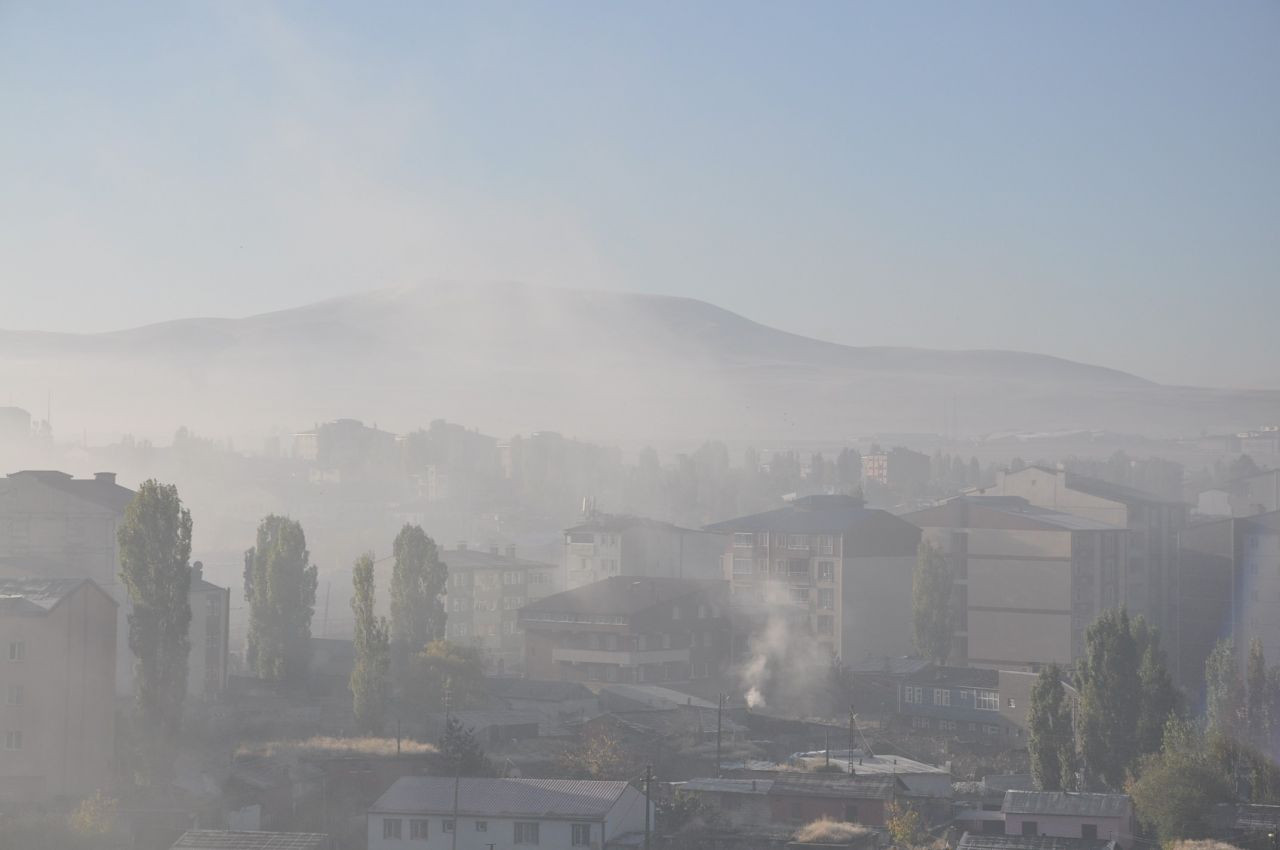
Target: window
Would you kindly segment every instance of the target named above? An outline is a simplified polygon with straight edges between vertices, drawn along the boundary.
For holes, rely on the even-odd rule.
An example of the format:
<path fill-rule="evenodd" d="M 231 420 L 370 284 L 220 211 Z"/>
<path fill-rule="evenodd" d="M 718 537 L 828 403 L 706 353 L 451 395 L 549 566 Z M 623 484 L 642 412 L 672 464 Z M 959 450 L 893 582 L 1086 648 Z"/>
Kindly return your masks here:
<path fill-rule="evenodd" d="M 10 642 L 8 656 L 10 662 L 22 662 L 25 658 L 25 643 L 21 641 Z"/>
<path fill-rule="evenodd" d="M 575 532 L 568 535 L 569 539 L 568 542 L 572 544 L 592 544 L 596 541 L 594 534 L 589 532 Z"/>
<path fill-rule="evenodd" d="M 943 731 L 954 732 L 956 729 L 956 725 L 955 721 L 945 720 L 938 720 L 938 730 Z"/>
<path fill-rule="evenodd" d="M 487 821 L 481 820 L 477 820 L 475 823 L 475 831 L 480 832 L 487 832 Z"/>
<path fill-rule="evenodd" d="M 793 578 L 800 578 L 798 577 L 808 578 L 810 574 L 809 565 L 807 561 L 802 559 L 792 559 L 788 561 L 788 575 Z"/>
<path fill-rule="evenodd" d="M 442 821 L 442 831 L 445 833 L 452 833 L 454 830 L 454 819 L 447 819 Z"/>
<path fill-rule="evenodd" d="M 935 688 L 933 691 L 933 703 L 937 706 L 950 706 L 951 702 L 951 691 L 948 689 L 939 689 Z"/>
<path fill-rule="evenodd" d="M 999 697 L 998 692 L 986 690 L 975 691 L 975 707 L 980 710 L 999 711 Z"/>
<path fill-rule="evenodd" d="M 797 604 L 808 604 L 810 600 L 809 588 L 790 588 L 790 596 L 791 602 Z"/>
<path fill-rule="evenodd" d="M 929 722 L 928 718 L 922 717 L 912 717 L 912 727 L 916 729 L 929 729 Z"/>
<path fill-rule="evenodd" d="M 413 840 L 428 840 L 428 825 L 429 821 L 426 819 L 410 819 L 410 838 Z"/>
<path fill-rule="evenodd" d="M 1000 729 L 998 726 L 990 724 L 983 724 L 983 732 L 988 735 L 997 735 L 1000 733 Z"/>
<path fill-rule="evenodd" d="M 732 573 L 736 576 L 748 576 L 752 574 L 753 568 L 753 559 L 745 557 L 734 557 L 732 563 Z"/>
<path fill-rule="evenodd" d="M 830 615 L 821 615 L 816 618 L 816 630 L 819 635 L 829 635 L 833 634 L 833 617 Z"/>
<path fill-rule="evenodd" d="M 830 561 L 818 561 L 818 577 L 820 581 L 825 581 L 829 582 L 834 580 L 834 563 Z"/>
<path fill-rule="evenodd" d="M 923 691 L 922 687 L 914 686 L 905 686 L 903 689 L 903 699 L 905 703 L 912 704 L 919 704 L 923 702 Z"/>
<path fill-rule="evenodd" d="M 1010 697 L 1007 701 L 1007 707 L 1010 709 L 1016 709 L 1016 703 L 1014 698 Z"/>
<path fill-rule="evenodd" d="M 399 840 L 402 836 L 402 820 L 398 818 L 383 818 L 383 840 Z"/>
<path fill-rule="evenodd" d="M 787 540 L 787 548 L 792 549 L 802 549 L 807 548 L 806 540 L 804 535 L 788 535 Z"/>
<path fill-rule="evenodd" d="M 1081 838 L 1086 839 L 1097 839 L 1098 835 L 1098 828 L 1096 824 L 1081 824 Z"/>
<path fill-rule="evenodd" d="M 677 605 L 672 607 L 672 619 L 677 620 L 681 619 L 681 614 L 680 607 Z"/>
<path fill-rule="evenodd" d="M 757 532 L 755 535 L 755 541 L 757 546 L 764 547 L 768 546 L 768 532 Z"/>
<path fill-rule="evenodd" d="M 6 704 L 10 706 L 18 706 L 23 704 L 23 686 L 20 684 L 12 684 L 7 688 L 6 700 Z"/>
<path fill-rule="evenodd" d="M 513 840 L 516 845 L 535 845 L 539 844 L 539 823 L 535 822 L 516 822 L 514 825 L 514 833 Z"/>
<path fill-rule="evenodd" d="M 571 846 L 576 846 L 586 847 L 590 846 L 591 832 L 591 824 L 579 823 L 572 824 L 571 841 Z"/>
<path fill-rule="evenodd" d="M 1021 825 L 1021 834 L 1024 836 L 1035 836 L 1039 835 L 1038 822 L 1034 821 L 1023 821 Z"/>
<path fill-rule="evenodd" d="M 833 537 L 824 535 L 818 538 L 821 554 L 830 555 L 834 553 Z"/>
<path fill-rule="evenodd" d="M 755 545 L 755 534 L 749 533 L 734 533 L 733 538 L 733 545 L 736 547 L 751 547 Z"/>
<path fill-rule="evenodd" d="M 818 589 L 818 607 L 823 610 L 832 610 L 834 607 L 834 591 L 830 589 Z"/>

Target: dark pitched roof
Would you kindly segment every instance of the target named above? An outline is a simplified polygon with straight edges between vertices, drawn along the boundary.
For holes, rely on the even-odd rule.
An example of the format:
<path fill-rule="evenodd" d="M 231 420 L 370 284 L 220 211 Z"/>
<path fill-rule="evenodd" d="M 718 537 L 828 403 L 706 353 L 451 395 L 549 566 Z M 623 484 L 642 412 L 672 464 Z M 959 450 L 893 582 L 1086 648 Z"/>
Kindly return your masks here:
<path fill-rule="evenodd" d="M 1008 790 L 1005 795 L 1001 810 L 1007 814 L 1063 815 L 1093 817 L 1123 817 L 1131 811 L 1131 798 L 1125 794 Z"/>
<path fill-rule="evenodd" d="M 967 667 L 941 667 L 930 665 L 904 677 L 904 682 L 922 685 L 996 688 L 999 682 L 999 671 L 994 669 Z"/>
<path fill-rule="evenodd" d="M 966 832 L 961 838 L 956 850 L 1110 850 L 1115 847 L 1115 841 L 1104 839 L 1090 839 L 1041 836 L 1003 835 L 977 834 Z"/>
<path fill-rule="evenodd" d="M 608 781 L 536 779 L 463 778 L 457 781 L 458 813 L 463 816 L 597 818 L 605 816 L 629 786 L 626 781 Z M 407 776 L 396 780 L 377 800 L 369 811 L 375 813 L 445 813 L 454 811 L 455 779 L 447 777 Z"/>
<path fill-rule="evenodd" d="M 565 532 L 586 531 L 622 532 L 635 527 L 642 527 L 673 532 L 692 533 L 703 533 L 699 530 L 685 528 L 663 521 L 649 518 L 623 514 L 601 514 L 591 517 L 579 524 L 565 529 Z"/>
<path fill-rule="evenodd" d="M 190 830 L 183 834 L 173 846 L 173 850 L 320 850 L 328 845 L 327 835 L 314 833 L 262 832 L 206 830 Z"/>
<path fill-rule="evenodd" d="M 982 528 L 1028 530 L 1085 531 L 1102 531 L 1119 530 L 1118 527 L 1066 513 L 1033 505 L 1023 498 L 1015 496 L 960 496 L 948 500 L 939 505 L 906 514 L 903 518 L 921 527 Z"/>
<path fill-rule="evenodd" d="M 55 470 L 22 470 L 11 474 L 7 477 L 14 478 L 24 476 L 36 479 L 45 485 L 102 507 L 121 515 L 136 494 L 131 490 L 115 483 L 114 474 L 104 472 L 97 477 L 88 479 L 75 479 L 70 474 Z"/>
<path fill-rule="evenodd" d="M 85 583 L 98 587 L 92 580 L 84 578 L 68 578 L 0 577 L 0 614 L 27 616 L 38 616 L 49 613 Z M 110 597 L 106 592 L 98 588 L 105 596 Z"/>
<path fill-rule="evenodd" d="M 778 509 L 727 520 L 706 526 L 707 531 L 722 533 L 763 531 L 777 533 L 839 535 L 844 536 L 846 555 L 883 555 L 914 554 L 919 538 L 919 529 L 883 510 L 868 508 L 860 498 L 843 495 L 814 495 L 798 499 Z"/>
<path fill-rule="evenodd" d="M 1171 500 L 1147 491 L 1068 471 L 1065 478 L 1066 487 L 1102 498 L 1127 504 L 1134 503 L 1173 505 L 1184 504 L 1177 500 Z"/>
<path fill-rule="evenodd" d="M 533 701 L 559 702 L 573 700 L 593 699 L 595 695 L 581 683 L 549 680 L 526 679 L 510 677 L 486 677 L 484 684 L 486 691 L 491 695 L 499 698 Z"/>
<path fill-rule="evenodd" d="M 545 597 L 527 604 L 519 611 L 522 617 L 531 614 L 631 615 L 654 606 L 668 603 L 687 597 L 702 595 L 722 589 L 724 582 L 718 582 L 662 577 L 613 576 L 584 586 Z"/>
<path fill-rule="evenodd" d="M 908 790 L 904 782 L 896 777 L 883 775 L 859 776 L 784 772 L 775 776 L 770 795 L 795 795 L 849 799 L 892 799 L 896 793 Z"/>

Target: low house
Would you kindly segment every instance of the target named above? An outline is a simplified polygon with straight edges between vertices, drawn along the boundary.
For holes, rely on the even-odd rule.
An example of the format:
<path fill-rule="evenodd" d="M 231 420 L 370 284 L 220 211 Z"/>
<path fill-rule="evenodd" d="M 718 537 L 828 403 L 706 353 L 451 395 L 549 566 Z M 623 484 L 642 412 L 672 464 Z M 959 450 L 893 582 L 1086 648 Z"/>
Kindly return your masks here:
<path fill-rule="evenodd" d="M 676 792 L 690 795 L 707 804 L 732 826 L 765 826 L 772 822 L 771 808 L 768 796 L 773 784 L 773 779 L 744 779 L 696 778 L 674 785 Z"/>
<path fill-rule="evenodd" d="M 956 850 L 1116 850 L 1117 842 L 1101 839 L 1089 839 L 1040 836 L 979 834 L 965 832 L 958 843 Z"/>
<path fill-rule="evenodd" d="M 1124 794 L 1009 790 L 1006 794 L 1001 809 L 1005 817 L 1005 834 L 1010 835 L 1113 840 L 1124 849 L 1131 846 L 1136 827 L 1131 798 Z"/>
<path fill-rule="evenodd" d="M 491 677 L 484 679 L 484 689 L 489 700 L 496 705 L 515 711 L 537 714 L 542 717 L 545 724 L 550 725 L 586 719 L 599 713 L 599 703 L 596 695 L 581 683 L 509 677 Z"/>
<path fill-rule="evenodd" d="M 328 850 L 330 843 L 327 835 L 314 833 L 207 830 L 191 830 L 184 833 L 172 846 L 172 850 Z"/>
<path fill-rule="evenodd" d="M 465 778 L 406 776 L 395 781 L 367 812 L 368 850 L 400 850 L 409 845 L 427 850 L 502 850 L 540 846 L 555 848 L 595 848 L 601 850 L 627 842 L 626 837 L 644 833 L 646 802 L 642 793 L 625 781 Z"/>
<path fill-rule="evenodd" d="M 488 748 L 499 747 L 510 742 L 540 737 L 541 715 L 502 709 L 498 710 L 469 710 L 455 711 L 448 715 L 441 713 L 427 716 L 424 728 L 427 739 L 439 739 L 445 732 L 447 721 L 451 718 L 456 720 L 471 731 L 478 741 Z"/>
<path fill-rule="evenodd" d="M 887 808 L 898 796 L 907 794 L 908 789 L 901 779 L 891 776 L 855 776 L 827 774 L 780 773 L 774 780 L 769 793 L 771 818 L 774 823 L 801 824 L 824 818 L 882 828 L 886 822 Z"/>

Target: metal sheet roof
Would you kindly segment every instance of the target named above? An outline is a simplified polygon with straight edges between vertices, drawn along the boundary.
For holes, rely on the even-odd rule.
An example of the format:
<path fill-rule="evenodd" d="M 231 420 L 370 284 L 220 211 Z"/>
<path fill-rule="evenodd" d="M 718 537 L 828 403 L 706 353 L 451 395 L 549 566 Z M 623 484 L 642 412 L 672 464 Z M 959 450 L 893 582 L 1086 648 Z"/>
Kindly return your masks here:
<path fill-rule="evenodd" d="M 956 850 L 1107 850 L 1116 846 L 1114 841 L 1103 839 L 1090 839 L 1041 836 L 978 834 L 966 832 L 961 838 Z"/>
<path fill-rule="evenodd" d="M 772 779 L 734 779 L 712 778 L 694 778 L 678 785 L 679 790 L 690 792 L 748 794 L 767 795 L 774 784 Z"/>
<path fill-rule="evenodd" d="M 553 818 L 597 818 L 605 815 L 628 788 L 628 783 L 621 781 L 530 779 L 464 778 L 457 780 L 458 815 L 463 816 Z M 449 814 L 454 811 L 455 780 L 447 777 L 407 776 L 397 780 L 379 797 L 370 810 L 374 813 Z"/>
<path fill-rule="evenodd" d="M 1060 815 L 1095 817 L 1125 817 L 1131 810 L 1131 798 L 1125 794 L 1010 790 L 1005 793 L 1002 809 L 1005 813 L 1025 814 Z"/>
<path fill-rule="evenodd" d="M 192 830 L 183 834 L 173 846 L 173 850 L 319 850 L 327 846 L 327 835 L 311 833 L 263 832 L 202 830 Z"/>

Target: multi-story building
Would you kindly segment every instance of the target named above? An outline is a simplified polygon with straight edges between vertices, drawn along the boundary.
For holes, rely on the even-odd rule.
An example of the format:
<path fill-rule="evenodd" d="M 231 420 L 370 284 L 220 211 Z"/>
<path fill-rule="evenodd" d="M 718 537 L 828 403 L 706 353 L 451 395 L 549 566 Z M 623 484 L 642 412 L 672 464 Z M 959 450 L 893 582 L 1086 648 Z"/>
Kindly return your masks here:
<path fill-rule="evenodd" d="M 1272 469 L 1232 480 L 1225 487 L 1231 516 L 1246 517 L 1280 510 L 1280 469 Z"/>
<path fill-rule="evenodd" d="M 806 620 L 819 647 L 846 659 L 885 658 L 909 654 L 912 640 L 911 601 L 912 574 L 921 530 L 883 510 L 867 508 L 860 498 L 842 495 L 817 495 L 800 498 L 779 509 L 717 523 L 707 528 L 724 535 L 721 573 L 730 583 L 734 608 L 746 610 L 762 607 L 773 615 Z"/>
<path fill-rule="evenodd" d="M 931 474 L 931 462 L 928 455 L 899 446 L 884 452 L 874 452 L 863 457 L 863 474 L 865 479 L 888 488 L 898 493 L 910 496 L 922 494 L 929 481 Z"/>
<path fill-rule="evenodd" d="M 117 534 L 135 492 L 116 483 L 114 473 L 102 472 L 89 479 L 77 479 L 61 471 L 30 470 L 13 473 L 0 480 L 0 576 L 65 577 L 72 576 L 92 579 L 119 603 L 116 633 L 116 686 L 119 696 L 132 693 L 133 656 L 128 646 L 128 615 L 130 608 L 127 591 L 121 579 Z M 193 577 L 190 601 L 193 612 L 189 668 L 201 672 L 190 681 L 189 697 L 213 696 L 205 687 L 214 681 L 225 684 L 226 659 L 210 664 L 210 632 L 226 633 L 226 622 L 209 624 L 209 616 L 229 618 L 228 592 L 222 588 L 224 602 L 211 608 L 212 585 Z M 205 675 L 206 670 L 222 671 L 211 678 Z"/>
<path fill-rule="evenodd" d="M 29 802 L 84 796 L 109 784 L 114 753 L 114 711 L 116 603 L 97 583 L 86 579 L 38 578 L 0 578 L 0 735 L 0 801 Z"/>
<path fill-rule="evenodd" d="M 645 824 L 654 822 L 643 793 L 626 781 L 536 779 L 466 778 L 407 776 L 397 780 L 375 802 L 367 814 L 368 850 L 399 850 L 405 847 L 420 847 L 426 850 L 505 850 L 534 846 L 553 848 L 603 848 L 613 846 L 636 846 L 643 838 Z"/>
<path fill-rule="evenodd" d="M 1179 596 L 1177 583 L 1178 534 L 1187 522 L 1189 506 L 1132 488 L 1062 470 L 1032 466 L 1016 472 L 1000 473 L 995 486 L 977 492 L 981 494 L 1022 497 L 1034 505 L 1128 529 L 1129 552 L 1125 578 L 1125 604 L 1131 616 L 1140 614 L 1160 629 L 1162 642 L 1172 663 L 1177 658 Z M 1174 676 L 1179 675 L 1174 662 Z"/>
<path fill-rule="evenodd" d="M 188 662 L 188 696 L 212 697 L 221 694 L 226 687 L 229 670 L 229 629 L 230 589 L 217 586 L 203 579 L 203 563 L 197 561 L 192 564 L 189 597 L 192 618 L 189 630 L 191 651 Z"/>
<path fill-rule="evenodd" d="M 1188 526 L 1181 532 L 1180 580 L 1183 590 L 1180 664 L 1189 687 L 1198 696 L 1202 696 L 1204 663 L 1219 638 L 1232 638 L 1242 664 L 1251 641 L 1258 637 L 1268 658 L 1280 658 L 1280 537 L 1280 511 L 1248 517 L 1225 518 Z"/>
<path fill-rule="evenodd" d="M 942 735 L 989 739 L 1014 734 L 1015 728 L 1001 714 L 1000 672 L 996 670 L 983 668 L 937 667 L 932 665 L 903 679 L 899 686 L 898 715 L 914 730 Z"/>
<path fill-rule="evenodd" d="M 950 661 L 959 665 L 1026 669 L 1048 662 L 1071 664 L 1084 653 L 1084 631 L 1102 611 L 1125 607 L 1129 531 L 1106 523 L 1037 506 L 1020 497 L 990 496 L 964 496 L 903 516 L 923 530 L 925 537 L 946 552 L 954 578 L 955 640 Z"/>
<path fill-rule="evenodd" d="M 549 595 L 557 590 L 558 570 L 555 565 L 517 558 L 515 546 L 508 545 L 503 554 L 497 546 L 490 546 L 487 551 L 475 550 L 462 543 L 457 549 L 441 553 L 449 574 L 445 603 L 448 611 L 446 630 L 450 640 L 479 646 L 485 651 L 497 673 L 520 669 L 524 655 L 524 636 L 519 624 L 518 611 L 527 603 Z"/>
<path fill-rule="evenodd" d="M 519 613 L 519 622 L 525 633 L 525 672 L 529 677 L 570 681 L 602 681 L 630 683 L 676 681 L 712 677 L 721 673 L 729 658 L 728 586 L 722 581 L 704 582 L 685 579 L 616 576 L 528 603 Z"/>
<path fill-rule="evenodd" d="M 721 578 L 720 559 L 725 539 L 718 534 L 679 527 L 669 523 L 634 516 L 593 514 L 580 524 L 565 530 L 563 560 L 565 589 L 572 589 L 613 576 L 677 578 L 712 580 Z"/>

